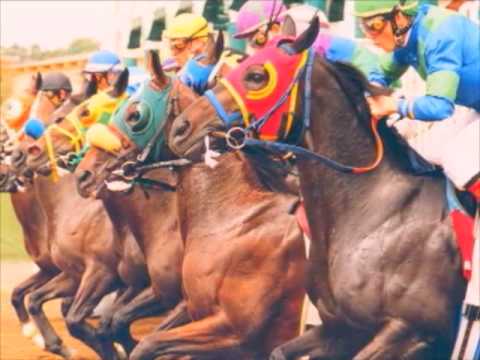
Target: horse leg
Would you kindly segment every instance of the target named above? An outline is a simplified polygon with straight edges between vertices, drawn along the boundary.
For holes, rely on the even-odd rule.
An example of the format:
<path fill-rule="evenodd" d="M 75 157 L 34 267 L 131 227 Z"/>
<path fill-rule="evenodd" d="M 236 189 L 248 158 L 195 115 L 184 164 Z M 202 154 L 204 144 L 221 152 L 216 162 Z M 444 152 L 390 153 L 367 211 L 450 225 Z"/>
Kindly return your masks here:
<path fill-rule="evenodd" d="M 180 357 L 184 355 L 189 355 L 195 358 L 200 358 L 217 353 L 236 350 L 241 344 L 241 339 L 233 331 L 226 317 L 221 313 L 169 330 L 153 334 L 143 338 L 131 354 L 130 360 L 151 360 L 158 358 L 166 359 L 173 355 Z M 222 357 L 225 358 L 233 358 L 231 357 Z"/>
<path fill-rule="evenodd" d="M 132 287 L 128 287 L 118 291 L 116 299 L 102 316 L 99 322 L 99 326 L 97 330 L 97 334 L 105 338 L 112 337 L 111 332 L 111 325 L 114 315 L 118 308 L 124 306 L 134 298 L 138 293 L 139 289 Z"/>
<path fill-rule="evenodd" d="M 426 339 L 419 335 L 411 326 L 400 320 L 395 319 L 388 322 L 361 351 L 355 355 L 354 360 L 370 360 L 419 359 L 427 358 L 431 350 L 431 346 Z"/>
<path fill-rule="evenodd" d="M 70 358 L 71 356 L 69 349 L 64 346 L 62 341 L 48 320 L 43 310 L 43 304 L 48 301 L 55 299 L 73 295 L 75 293 L 77 286 L 77 282 L 73 279 L 69 277 L 64 273 L 60 273 L 52 279 L 32 293 L 29 298 L 28 311 L 35 323 L 42 337 L 43 338 L 37 340 L 43 342 L 40 347 L 45 347 L 46 350 L 59 355 L 65 358 Z"/>
<path fill-rule="evenodd" d="M 170 313 L 161 323 L 155 330 L 156 332 L 164 330 L 168 330 L 179 326 L 184 325 L 192 321 L 190 316 L 188 310 L 186 302 L 182 300 Z"/>
<path fill-rule="evenodd" d="M 129 329 L 132 322 L 138 319 L 160 314 L 165 311 L 164 306 L 157 299 L 151 287 L 147 287 L 130 302 L 116 312 L 112 320 L 111 329 L 114 340 L 123 345 L 128 354 L 131 352 L 138 342 L 132 338 Z"/>
<path fill-rule="evenodd" d="M 352 349 L 353 345 L 353 339 L 349 336 L 348 341 L 342 340 L 342 337 L 337 333 L 328 333 L 323 325 L 319 325 L 308 330 L 300 336 L 289 341 L 275 348 L 270 356 L 269 360 L 283 360 L 296 359 L 301 356 L 309 356 L 310 359 L 338 359 L 351 358 L 352 350 L 349 351 L 345 349 Z"/>
<path fill-rule="evenodd" d="M 71 335 L 89 346 L 100 355 L 103 360 L 114 359 L 119 359 L 112 342 L 97 335 L 95 328 L 86 322 L 86 318 L 90 315 L 103 297 L 116 289 L 117 276 L 109 271 L 96 267 L 92 267 L 85 272 L 73 302 L 68 312 L 66 319 L 67 326 Z"/>
<path fill-rule="evenodd" d="M 30 338 L 34 336 L 36 332 L 35 325 L 31 323 L 25 305 L 25 296 L 42 286 L 55 276 L 57 274 L 48 273 L 40 269 L 40 270 L 18 285 L 13 291 L 11 297 L 11 302 L 22 326 L 22 331 L 23 335 Z"/>

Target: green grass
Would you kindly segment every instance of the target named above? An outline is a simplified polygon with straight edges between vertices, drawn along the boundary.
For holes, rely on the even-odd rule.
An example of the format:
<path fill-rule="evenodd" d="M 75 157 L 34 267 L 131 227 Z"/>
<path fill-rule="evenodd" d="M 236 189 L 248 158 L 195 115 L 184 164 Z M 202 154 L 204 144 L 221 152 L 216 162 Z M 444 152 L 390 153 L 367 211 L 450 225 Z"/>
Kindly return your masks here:
<path fill-rule="evenodd" d="M 0 194 L 0 260 L 19 260 L 28 258 L 23 245 L 23 237 L 21 228 L 16 218 L 16 216 L 12 207 L 9 194 Z"/>

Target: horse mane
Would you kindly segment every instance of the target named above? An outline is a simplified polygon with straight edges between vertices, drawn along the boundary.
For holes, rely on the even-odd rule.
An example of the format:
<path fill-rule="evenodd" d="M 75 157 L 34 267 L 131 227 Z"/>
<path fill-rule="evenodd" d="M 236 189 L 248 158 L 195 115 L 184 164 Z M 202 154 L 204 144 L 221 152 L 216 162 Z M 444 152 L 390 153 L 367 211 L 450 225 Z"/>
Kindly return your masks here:
<path fill-rule="evenodd" d="M 287 193 L 298 195 L 298 190 L 292 190 L 287 181 L 287 177 L 291 171 L 291 166 L 285 160 L 273 157 L 270 152 L 257 148 L 246 148 L 241 150 L 245 154 L 257 176 L 262 186 L 270 192 Z"/>
<path fill-rule="evenodd" d="M 389 89 L 380 86 L 372 85 L 362 73 L 352 65 L 342 62 L 338 62 L 330 63 L 324 60 L 324 64 L 330 74 L 333 75 L 342 90 L 346 96 L 361 123 L 368 132 L 371 132 L 370 128 L 371 116 L 370 110 L 365 98 L 366 93 L 373 96 L 382 95 L 391 95 L 393 91 Z M 395 127 L 388 126 L 384 120 L 378 123 L 378 129 L 386 150 L 393 158 L 398 166 L 406 172 L 412 172 L 411 162 L 407 152 L 411 149 L 408 144 L 401 136 Z"/>

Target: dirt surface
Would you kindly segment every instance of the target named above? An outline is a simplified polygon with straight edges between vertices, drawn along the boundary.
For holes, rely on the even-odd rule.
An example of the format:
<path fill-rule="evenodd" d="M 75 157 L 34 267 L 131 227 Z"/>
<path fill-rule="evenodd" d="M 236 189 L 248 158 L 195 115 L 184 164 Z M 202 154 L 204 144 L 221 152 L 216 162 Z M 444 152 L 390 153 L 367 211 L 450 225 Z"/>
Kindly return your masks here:
<path fill-rule="evenodd" d="M 19 283 L 36 269 L 29 263 L 11 263 L 1 262 L 0 267 L 1 302 L 0 309 L 0 360 L 32 360 L 61 359 L 61 357 L 51 354 L 37 347 L 31 339 L 27 338 L 22 335 L 20 325 L 12 306 L 10 303 L 10 297 L 11 291 L 15 285 Z M 80 342 L 70 336 L 60 313 L 60 301 L 53 301 L 45 304 L 45 312 L 60 336 L 68 347 L 74 350 L 74 359 L 79 360 L 98 360 L 99 358 L 94 352 Z M 150 333 L 153 328 L 159 323 L 160 319 L 150 318 L 133 323 L 132 329 L 135 337 L 140 338 L 146 334 Z"/>

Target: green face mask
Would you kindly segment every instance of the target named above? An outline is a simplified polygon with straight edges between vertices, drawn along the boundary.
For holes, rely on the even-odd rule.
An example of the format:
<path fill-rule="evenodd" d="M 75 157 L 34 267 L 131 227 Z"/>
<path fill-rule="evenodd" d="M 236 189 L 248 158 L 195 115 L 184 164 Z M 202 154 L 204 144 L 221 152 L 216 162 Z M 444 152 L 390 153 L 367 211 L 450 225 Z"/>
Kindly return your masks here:
<path fill-rule="evenodd" d="M 172 88 L 173 79 L 170 79 L 169 83 L 165 88 L 160 91 L 156 91 L 151 88 L 148 81 L 143 84 L 141 89 L 118 108 L 112 116 L 112 123 L 120 130 L 142 151 L 154 136 L 158 128 L 163 128 L 168 116 L 167 112 L 169 95 Z M 157 139 L 147 159 L 147 163 L 160 160 L 162 148 L 165 141 L 163 134 L 157 138 Z"/>

